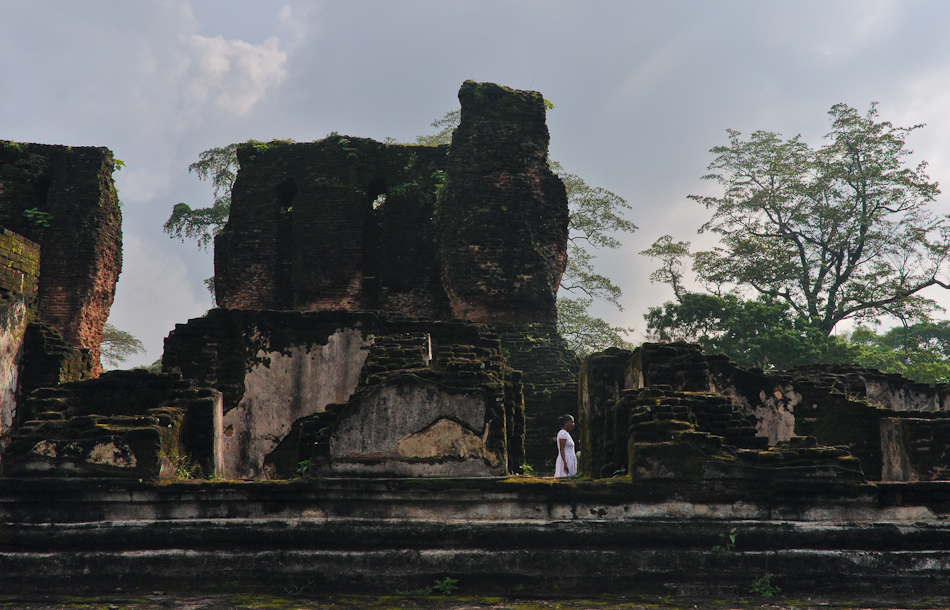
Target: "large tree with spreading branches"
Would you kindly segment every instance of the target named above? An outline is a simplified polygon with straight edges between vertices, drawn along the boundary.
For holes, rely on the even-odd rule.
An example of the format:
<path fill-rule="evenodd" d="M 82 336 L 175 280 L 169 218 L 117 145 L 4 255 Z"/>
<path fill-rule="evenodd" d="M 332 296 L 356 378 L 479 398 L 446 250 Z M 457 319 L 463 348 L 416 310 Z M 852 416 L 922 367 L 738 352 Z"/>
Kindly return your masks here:
<path fill-rule="evenodd" d="M 689 267 L 708 293 L 723 300 L 727 295 L 748 300 L 730 301 L 729 306 L 750 308 L 754 302 L 781 305 L 784 318 L 804 335 L 816 330 L 828 337 L 844 319 L 872 325 L 885 316 L 893 316 L 905 324 L 926 321 L 941 307 L 922 291 L 931 287 L 950 288 L 950 218 L 933 214 L 928 207 L 941 191 L 926 173 L 926 162 L 908 166 L 907 136 L 923 126 L 899 127 L 879 119 L 875 103 L 864 114 L 842 103 L 830 108 L 831 128 L 825 145 L 812 149 L 798 136 L 787 140 L 775 133 L 758 130 L 745 139 L 739 132 L 728 130 L 729 144 L 712 148 L 713 160 L 704 178 L 721 185 L 720 194 L 689 196 L 713 213 L 699 231 L 718 235 L 719 245 L 710 250 L 690 253 L 690 244 L 664 236 L 642 253 L 662 263 L 650 279 L 670 284 L 678 301 L 647 313 L 649 330 L 659 336 L 690 333 L 689 325 L 678 328 L 679 320 L 690 320 L 695 330 L 695 299 L 686 299 L 685 274 Z"/>

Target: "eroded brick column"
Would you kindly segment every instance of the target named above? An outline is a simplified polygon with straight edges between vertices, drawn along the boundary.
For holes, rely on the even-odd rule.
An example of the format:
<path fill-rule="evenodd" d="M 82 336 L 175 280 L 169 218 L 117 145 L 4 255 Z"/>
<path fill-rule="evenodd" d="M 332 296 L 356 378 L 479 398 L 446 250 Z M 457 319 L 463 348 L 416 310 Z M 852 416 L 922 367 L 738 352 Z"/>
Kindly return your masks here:
<path fill-rule="evenodd" d="M 565 186 L 546 164 L 549 136 L 545 122 L 545 105 L 541 93 L 515 90 L 489 83 L 465 82 L 459 92 L 461 120 L 450 147 L 447 184 L 442 209 L 442 239 L 441 258 L 442 280 L 455 316 L 481 322 L 556 322 L 555 296 L 566 264 L 566 248 L 568 233 L 568 207 Z"/>

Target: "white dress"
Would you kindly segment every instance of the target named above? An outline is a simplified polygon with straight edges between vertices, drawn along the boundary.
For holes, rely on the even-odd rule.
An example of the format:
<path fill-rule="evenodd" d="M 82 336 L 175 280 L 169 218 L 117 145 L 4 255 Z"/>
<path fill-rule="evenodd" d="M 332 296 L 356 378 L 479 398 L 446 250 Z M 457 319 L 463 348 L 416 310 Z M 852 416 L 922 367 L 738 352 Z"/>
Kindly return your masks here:
<path fill-rule="evenodd" d="M 574 442 L 570 434 L 566 430 L 562 429 L 557 433 L 558 448 L 560 444 L 560 439 L 565 439 L 564 455 L 567 461 L 566 467 L 561 458 L 560 451 L 558 453 L 555 468 L 555 477 L 563 477 L 577 475 L 577 460 L 574 447 Z"/>

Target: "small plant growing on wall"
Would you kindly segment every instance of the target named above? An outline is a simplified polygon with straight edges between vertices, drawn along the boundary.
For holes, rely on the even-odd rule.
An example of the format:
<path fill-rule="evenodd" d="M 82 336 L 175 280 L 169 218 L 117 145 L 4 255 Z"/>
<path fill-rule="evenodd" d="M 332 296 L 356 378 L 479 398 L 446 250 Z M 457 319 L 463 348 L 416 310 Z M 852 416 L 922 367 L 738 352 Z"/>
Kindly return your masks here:
<path fill-rule="evenodd" d="M 771 597 L 781 592 L 781 589 L 770 582 L 770 575 L 766 573 L 752 582 L 749 592 L 764 597 Z"/>
<path fill-rule="evenodd" d="M 38 208 L 33 208 L 24 210 L 23 215 L 34 227 L 42 227 L 44 228 L 49 226 L 49 222 L 52 217 L 51 213 L 38 210 Z"/>
<path fill-rule="evenodd" d="M 445 595 L 449 595 L 458 588 L 457 586 L 458 580 L 447 576 L 441 580 L 436 580 L 432 588 L 433 590 Z"/>
<path fill-rule="evenodd" d="M 716 552 L 724 552 L 733 551 L 735 548 L 735 544 L 737 536 L 737 528 L 733 528 L 728 532 L 719 534 L 718 543 L 711 549 Z"/>

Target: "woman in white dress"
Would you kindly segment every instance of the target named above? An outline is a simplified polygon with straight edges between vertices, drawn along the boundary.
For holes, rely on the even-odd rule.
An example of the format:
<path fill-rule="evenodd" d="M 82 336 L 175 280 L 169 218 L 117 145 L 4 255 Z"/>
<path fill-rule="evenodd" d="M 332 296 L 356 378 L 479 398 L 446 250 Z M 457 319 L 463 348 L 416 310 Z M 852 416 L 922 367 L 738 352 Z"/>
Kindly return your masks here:
<path fill-rule="evenodd" d="M 558 455 L 555 466 L 555 477 L 563 477 L 572 476 L 577 474 L 577 459 L 574 447 L 574 442 L 570 434 L 575 425 L 574 418 L 570 415 L 563 415 L 560 419 L 562 429 L 557 433 Z"/>

